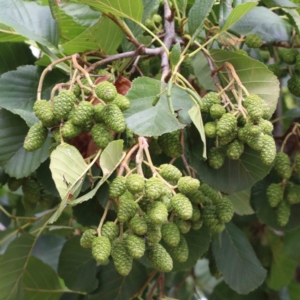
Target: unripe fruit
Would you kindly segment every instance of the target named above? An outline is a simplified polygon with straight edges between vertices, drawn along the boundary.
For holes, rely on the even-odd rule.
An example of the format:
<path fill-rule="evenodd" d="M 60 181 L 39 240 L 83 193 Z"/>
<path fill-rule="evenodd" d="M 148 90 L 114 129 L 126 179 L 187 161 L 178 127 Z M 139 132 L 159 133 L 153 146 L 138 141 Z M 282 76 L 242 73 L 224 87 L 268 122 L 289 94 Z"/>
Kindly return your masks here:
<path fill-rule="evenodd" d="M 226 223 L 230 221 L 232 218 L 234 214 L 234 210 L 233 205 L 230 199 L 229 199 L 225 197 L 223 198 L 221 198 L 216 204 L 216 214 L 218 218 L 222 223 Z"/>
<path fill-rule="evenodd" d="M 191 228 L 192 224 L 191 225 L 191 221 L 182 220 L 182 219 L 176 216 L 174 216 L 173 221 L 174 225 L 175 223 L 176 225 L 179 229 L 181 234 L 185 234 L 189 232 Z"/>
<path fill-rule="evenodd" d="M 279 152 L 281 153 L 277 153 L 275 159 L 274 164 L 274 168 L 275 170 L 281 178 L 285 179 L 289 179 L 291 177 L 292 171 L 291 173 L 291 168 L 289 156 L 285 153 Z"/>
<path fill-rule="evenodd" d="M 185 177 L 181 177 L 178 181 L 178 184 L 177 184 L 179 192 L 185 195 L 188 195 L 194 192 L 198 189 L 200 185 L 200 181 L 189 176 L 183 176 Z"/>
<path fill-rule="evenodd" d="M 260 48 L 262 46 L 263 42 L 262 38 L 257 34 L 250 34 L 246 36 L 245 40 L 245 44 L 250 48 Z"/>
<path fill-rule="evenodd" d="M 58 120 L 64 119 L 68 119 L 69 114 L 74 107 L 74 105 L 76 101 L 76 97 L 73 92 L 66 90 L 62 90 L 55 98 L 54 96 L 53 105 L 53 111 L 55 118 L 60 119 Z"/>
<path fill-rule="evenodd" d="M 141 238 L 133 234 L 128 234 L 125 239 L 125 244 L 128 252 L 133 258 L 138 259 L 142 257 L 144 255 L 145 251 L 145 241 Z"/>
<path fill-rule="evenodd" d="M 192 203 L 197 204 L 203 204 L 205 201 L 205 197 L 206 197 L 199 189 L 193 192 L 193 193 L 189 195 L 189 199 Z"/>
<path fill-rule="evenodd" d="M 147 233 L 148 226 L 145 220 L 142 216 L 136 215 L 130 220 L 129 225 L 130 229 L 136 234 L 139 235 L 143 235 Z"/>
<path fill-rule="evenodd" d="M 221 222 L 216 220 L 216 222 L 210 226 L 210 231 L 212 234 L 216 234 L 220 233 L 225 230 L 225 224 Z"/>
<path fill-rule="evenodd" d="M 144 178 L 139 174 L 133 174 L 128 177 L 127 176 L 126 182 L 126 186 L 129 191 L 133 194 L 139 193 L 143 191 L 144 190 L 145 182 Z"/>
<path fill-rule="evenodd" d="M 162 194 L 164 187 L 164 183 L 159 179 L 155 177 L 152 177 L 146 181 L 145 188 L 146 197 L 154 200 L 159 198 Z"/>
<path fill-rule="evenodd" d="M 244 151 L 244 144 L 241 142 L 237 140 L 235 140 L 227 146 L 226 154 L 228 158 L 234 160 L 238 160 Z"/>
<path fill-rule="evenodd" d="M 111 244 L 110 240 L 106 237 L 102 236 L 99 236 L 95 238 L 92 243 L 92 254 L 94 258 L 97 262 L 102 263 L 106 261 L 109 257 L 111 252 Z"/>
<path fill-rule="evenodd" d="M 148 246 L 146 250 L 146 256 L 148 260 L 152 265 L 155 270 L 162 272 L 170 272 L 173 268 L 173 261 L 171 257 L 164 247 L 157 243 L 156 244 L 148 245 Z"/>
<path fill-rule="evenodd" d="M 296 58 L 298 53 L 297 49 L 293 48 L 290 48 L 286 49 L 281 49 L 281 52 L 280 50 L 279 54 L 282 60 L 286 63 L 290 65 L 292 65 L 296 63 Z"/>
<path fill-rule="evenodd" d="M 89 82 L 86 77 L 82 78 L 81 81 L 82 85 L 90 88 L 91 86 Z M 84 94 L 85 95 L 87 96 L 91 94 L 91 91 L 89 89 L 83 88 Z M 91 82 L 93 83 L 95 82 L 95 78 L 94 77 L 90 77 Z"/>
<path fill-rule="evenodd" d="M 264 113 L 264 109 L 262 103 L 263 100 L 257 95 L 253 94 L 252 94 L 248 96 L 247 96 L 243 102 L 244 107 L 247 109 L 249 115 L 253 121 L 257 121 L 262 117 Z"/>
<path fill-rule="evenodd" d="M 162 149 L 160 147 L 158 143 L 158 140 L 154 138 L 152 138 L 150 143 L 149 145 L 149 149 L 150 153 L 154 155 L 158 155 L 162 153 Z"/>
<path fill-rule="evenodd" d="M 175 131 L 173 132 L 164 134 L 158 138 L 158 144 L 164 153 L 168 156 L 173 158 L 177 158 L 181 156 L 183 154 L 183 150 L 182 146 L 180 142 L 180 133 L 179 131 Z"/>
<path fill-rule="evenodd" d="M 165 223 L 164 225 L 163 223 L 161 230 L 163 239 L 166 244 L 171 247 L 175 247 L 179 244 L 180 240 L 180 231 L 177 225 L 173 223 Z"/>
<path fill-rule="evenodd" d="M 153 23 L 160 24 L 162 23 L 162 18 L 159 14 L 155 14 L 152 16 L 152 20 L 155 22 Z"/>
<path fill-rule="evenodd" d="M 192 222 L 196 222 L 196 221 L 200 220 L 201 216 L 201 213 L 198 206 L 197 205 L 193 205 L 193 213 L 191 219 Z"/>
<path fill-rule="evenodd" d="M 209 138 L 215 138 L 216 136 L 216 132 L 217 124 L 214 122 L 207 122 L 204 127 L 205 135 Z"/>
<path fill-rule="evenodd" d="M 284 226 L 288 223 L 290 214 L 291 213 L 290 206 L 289 204 L 284 201 L 282 201 L 278 206 L 276 210 L 276 218 L 279 225 L 283 227 Z"/>
<path fill-rule="evenodd" d="M 283 191 L 281 186 L 277 184 L 273 183 L 269 185 L 266 191 L 267 198 L 268 202 L 271 207 L 276 207 L 282 201 L 283 197 Z"/>
<path fill-rule="evenodd" d="M 75 125 L 74 125 L 72 121 L 68 120 L 69 121 L 65 122 L 61 129 L 61 133 L 64 139 L 69 139 L 73 138 L 77 136 L 81 133 L 81 128 L 79 126 Z"/>
<path fill-rule="evenodd" d="M 113 222 L 107 220 L 101 229 L 101 235 L 106 237 L 110 239 L 111 241 L 115 239 L 119 234 L 119 226 Z"/>
<path fill-rule="evenodd" d="M 165 222 L 167 221 L 168 215 L 168 211 L 166 207 L 163 203 L 158 201 L 153 201 L 155 202 L 150 203 L 147 208 L 147 214 L 150 220 L 153 224 L 160 225 Z"/>
<path fill-rule="evenodd" d="M 208 185 L 204 183 L 203 185 L 202 183 L 199 189 L 203 194 L 209 198 L 214 202 L 218 202 L 220 198 L 220 194 L 214 189 Z"/>
<path fill-rule="evenodd" d="M 114 265 L 118 273 L 123 276 L 127 276 L 130 272 L 132 268 L 133 259 L 131 255 L 128 253 L 124 239 L 123 241 L 116 239 L 112 244 L 112 248 L 111 255 L 113 259 L 114 263 Z"/>
<path fill-rule="evenodd" d="M 274 139 L 272 136 L 264 135 L 262 138 L 263 143 L 261 151 L 260 156 L 261 159 L 264 164 L 269 165 L 274 161 L 276 154 L 276 147 Z"/>
<path fill-rule="evenodd" d="M 179 194 L 174 195 L 171 200 L 172 206 L 178 217 L 184 220 L 187 220 L 191 218 L 193 213 L 193 210 L 192 205 L 188 198 L 182 194 L 181 193 L 177 193 Z"/>
<path fill-rule="evenodd" d="M 263 138 L 264 136 L 261 132 L 261 134 L 254 136 L 252 136 L 248 134 L 247 139 L 247 144 L 253 149 L 259 151 L 261 151 L 263 146 Z"/>
<path fill-rule="evenodd" d="M 42 125 L 41 123 L 37 123 L 30 127 L 30 128 L 25 138 L 23 146 L 26 151 L 31 152 L 36 150 L 42 147 L 42 146 L 46 140 L 48 133 L 48 132 L 47 128 Z"/>
<path fill-rule="evenodd" d="M 147 227 L 147 238 L 148 242 L 153 243 L 157 243 L 161 240 L 162 236 L 161 229 L 161 225 L 157 225 L 151 222 L 151 221 L 147 215 L 144 215 L 145 221 L 146 219 Z"/>
<path fill-rule="evenodd" d="M 96 230 L 92 229 L 88 229 L 83 232 L 83 233 L 80 240 L 80 245 L 84 248 L 91 248 L 94 240 L 97 236 L 97 234 Z"/>
<path fill-rule="evenodd" d="M 208 226 L 209 227 L 213 226 L 218 220 L 216 211 L 216 207 L 214 206 L 205 206 L 203 212 L 203 218 L 204 224 Z"/>
<path fill-rule="evenodd" d="M 300 97 L 300 76 L 298 75 L 294 75 L 288 80 L 287 85 L 289 90 L 294 96 L 299 97 Z"/>
<path fill-rule="evenodd" d="M 117 91 L 115 86 L 111 83 L 107 81 L 103 81 L 99 83 L 98 83 L 95 88 L 95 92 L 98 98 L 106 102 L 112 102 L 117 96 Z"/>
<path fill-rule="evenodd" d="M 126 178 L 122 176 L 117 176 L 111 183 L 109 189 L 109 196 L 112 198 L 117 198 L 123 194 L 126 190 Z"/>
<path fill-rule="evenodd" d="M 220 137 L 218 138 L 219 144 L 220 145 L 222 146 L 227 145 L 231 142 L 236 138 L 237 138 L 238 129 L 236 128 L 226 136 Z"/>
<path fill-rule="evenodd" d="M 269 120 L 272 116 L 272 112 L 271 114 L 270 108 L 266 102 L 262 100 L 263 114 L 262 118 L 266 120 Z"/>
<path fill-rule="evenodd" d="M 101 103 L 98 103 L 98 104 L 94 106 L 94 114 L 93 116 L 96 123 L 99 123 L 103 122 L 102 113 L 102 112 L 104 108 L 106 106 Z"/>
<path fill-rule="evenodd" d="M 52 106 L 50 102 L 46 100 L 38 100 L 40 101 L 36 101 L 33 107 L 33 110 L 38 119 L 42 122 L 45 127 L 51 127 L 55 125 L 54 123 L 58 121 L 54 119 L 54 114 Z"/>
<path fill-rule="evenodd" d="M 203 223 L 203 220 L 201 219 L 195 222 L 192 222 L 192 229 L 194 230 L 198 230 L 202 227 Z"/>
<path fill-rule="evenodd" d="M 262 119 L 259 121 L 259 125 L 262 129 L 262 132 L 265 134 L 271 135 L 274 127 L 273 128 L 273 124 L 270 121 Z"/>
<path fill-rule="evenodd" d="M 87 101 L 83 101 L 79 103 L 79 104 L 75 109 L 71 119 L 72 123 L 78 126 L 84 126 L 86 122 L 87 122 L 93 118 L 94 112 L 94 108 L 93 104 Z"/>
<path fill-rule="evenodd" d="M 102 111 L 101 116 L 106 125 L 110 128 L 117 133 L 122 133 L 126 128 L 126 122 L 123 114 L 119 107 L 116 105 L 111 103 L 106 105 Z"/>
<path fill-rule="evenodd" d="M 120 94 L 117 94 L 116 98 L 111 102 L 116 105 L 120 108 L 121 111 L 123 111 L 127 110 L 130 106 L 130 100 L 126 97 Z"/>
<path fill-rule="evenodd" d="M 22 185 L 22 189 L 24 196 L 25 199 L 26 197 L 26 202 L 30 203 L 35 204 L 39 202 L 41 196 L 40 187 L 38 183 L 34 180 L 32 179 L 28 179 L 24 181 Z"/>
<path fill-rule="evenodd" d="M 286 199 L 287 202 L 292 205 L 292 204 L 296 204 L 300 203 L 300 186 L 298 185 L 293 185 L 287 188 Z"/>
<path fill-rule="evenodd" d="M 180 241 L 178 245 L 174 247 L 170 248 L 169 247 L 169 252 L 172 258 L 177 261 L 181 263 L 185 262 L 188 258 L 189 253 L 189 249 L 185 238 L 181 234 L 180 239 Z"/>
<path fill-rule="evenodd" d="M 23 178 L 18 179 L 13 177 L 10 177 L 8 180 L 7 185 L 9 189 L 9 190 L 13 192 L 18 190 L 22 185 L 24 180 Z"/>
<path fill-rule="evenodd" d="M 212 92 L 210 92 L 204 96 L 201 100 L 201 104 L 200 109 L 201 107 L 201 112 L 205 113 L 209 113 L 211 108 L 213 104 L 221 104 L 221 102 L 220 97 L 216 94 L 218 93 Z"/>
<path fill-rule="evenodd" d="M 217 124 L 217 135 L 220 137 L 224 137 L 226 136 L 236 129 L 237 125 L 237 120 L 234 115 L 230 113 L 226 113 L 220 118 Z"/>
<path fill-rule="evenodd" d="M 91 131 L 92 137 L 94 141 L 99 147 L 103 149 L 112 141 L 113 141 L 113 137 L 110 131 L 107 127 L 107 126 L 101 123 L 100 124 L 96 124 L 92 127 Z"/>
<path fill-rule="evenodd" d="M 167 181 L 173 184 L 176 184 L 178 180 L 182 177 L 182 174 L 180 170 L 176 167 L 170 164 L 161 164 L 159 168 L 159 174 Z"/>
<path fill-rule="evenodd" d="M 117 215 L 119 222 L 123 223 L 128 221 L 137 213 L 138 209 L 138 204 L 132 200 L 130 199 L 122 199 L 120 196 L 120 204 Z"/>
<path fill-rule="evenodd" d="M 225 160 L 225 156 L 222 150 L 218 148 L 214 147 L 213 147 L 209 149 L 208 156 L 208 163 L 212 168 L 217 169 L 221 168 L 223 165 Z"/>
<path fill-rule="evenodd" d="M 213 104 L 210 109 L 210 114 L 213 119 L 218 119 L 222 117 L 226 112 L 226 109 L 220 104 Z"/>
<path fill-rule="evenodd" d="M 39 200 L 40 204 L 43 209 L 48 209 L 52 207 L 53 203 L 54 202 L 56 197 L 52 194 L 49 192 L 45 190 L 44 190 Z"/>

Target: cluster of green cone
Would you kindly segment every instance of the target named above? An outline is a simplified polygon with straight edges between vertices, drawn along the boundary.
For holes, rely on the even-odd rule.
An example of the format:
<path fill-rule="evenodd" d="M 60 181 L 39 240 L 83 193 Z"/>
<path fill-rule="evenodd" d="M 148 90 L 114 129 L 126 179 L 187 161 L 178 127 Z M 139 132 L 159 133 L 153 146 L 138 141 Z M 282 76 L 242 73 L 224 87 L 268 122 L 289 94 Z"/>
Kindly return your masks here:
<path fill-rule="evenodd" d="M 273 124 L 268 120 L 272 117 L 268 105 L 258 96 L 253 94 L 246 97 L 242 103 L 247 112 L 246 118 L 237 114 L 233 114 L 233 111 L 227 112 L 221 102 L 221 100 L 217 93 L 211 92 L 202 97 L 201 112 L 209 115 L 214 121 L 207 122 L 204 126 L 206 137 L 211 139 L 215 139 L 215 146 L 211 147 L 208 152 L 208 162 L 211 167 L 215 169 L 221 168 L 224 163 L 226 157 L 232 160 L 238 160 L 243 153 L 246 144 L 251 148 L 260 152 L 260 157 L 262 162 L 267 165 L 271 164 L 275 158 L 276 152 L 275 142 L 272 136 Z"/>
<path fill-rule="evenodd" d="M 53 149 L 63 141 L 67 141 L 77 136 L 82 132 L 90 132 L 95 143 L 101 148 L 105 148 L 114 138 L 114 133 L 120 133 L 124 132 L 126 128 L 126 124 L 123 111 L 129 108 L 130 102 L 125 96 L 118 94 L 115 86 L 110 81 L 102 81 L 95 86 L 93 97 L 85 98 L 79 97 L 81 90 L 78 84 L 74 85 L 73 90 L 61 90 L 58 95 L 54 97 L 53 101 L 41 100 L 37 101 L 34 105 L 33 110 L 40 122 L 32 126 L 29 130 L 24 142 L 24 149 L 27 151 L 34 151 L 42 147 L 48 135 L 48 128 L 50 128 L 54 139 Z M 100 103 L 93 105 L 94 100 L 100 100 Z M 86 94 L 89 95 L 90 91 Z M 91 101 L 87 100 L 91 98 Z"/>
<path fill-rule="evenodd" d="M 270 206 L 275 209 L 276 213 L 276 217 L 277 221 L 280 226 L 284 226 L 288 223 L 291 212 L 291 205 L 300 203 L 300 185 L 295 183 L 290 180 L 294 172 L 296 176 L 300 176 L 300 154 L 296 154 L 293 160 L 293 163 L 291 163 L 289 156 L 283 152 L 279 152 L 276 156 L 274 164 L 274 169 L 282 181 L 278 183 L 271 183 L 268 187 L 266 191 L 267 199 Z"/>
<path fill-rule="evenodd" d="M 199 230 L 204 222 L 209 227 L 212 233 L 221 233 L 225 228 L 224 223 L 231 221 L 234 213 L 231 201 L 206 184 L 200 185 L 200 181 L 189 176 L 183 176 L 180 170 L 171 164 L 161 164 L 158 169 L 158 175 L 146 179 L 139 174 L 133 173 L 126 177 L 118 176 L 110 183 L 109 195 L 116 205 L 117 218 L 116 222 L 106 221 L 101 229 L 101 236 L 97 236 L 97 232 L 92 229 L 85 231 L 81 239 L 81 246 L 92 249 L 92 254 L 97 262 L 104 263 L 111 257 L 118 272 L 124 276 L 128 275 L 132 267 L 133 259 L 139 259 L 144 255 L 153 268 L 161 272 L 170 272 L 173 268 L 173 261 L 184 262 L 189 258 L 189 249 L 185 236 L 191 229 Z M 120 233 L 119 223 L 123 223 L 124 232 Z"/>
<path fill-rule="evenodd" d="M 44 209 L 48 209 L 52 207 L 56 200 L 56 197 L 42 187 L 40 183 L 37 181 L 35 176 L 32 176 L 24 178 L 19 179 L 12 177 L 10 177 L 7 183 L 7 185 L 10 191 L 13 192 L 17 191 L 21 186 L 23 193 L 23 204 L 25 211 L 33 211 L 38 204 Z"/>

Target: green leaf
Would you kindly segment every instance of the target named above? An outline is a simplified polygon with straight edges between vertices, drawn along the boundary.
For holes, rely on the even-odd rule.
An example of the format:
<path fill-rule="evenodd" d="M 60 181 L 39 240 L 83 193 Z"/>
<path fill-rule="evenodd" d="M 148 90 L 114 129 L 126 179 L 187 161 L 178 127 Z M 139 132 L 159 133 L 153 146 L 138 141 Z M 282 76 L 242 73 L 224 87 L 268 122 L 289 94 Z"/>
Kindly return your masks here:
<path fill-rule="evenodd" d="M 171 64 L 172 66 L 176 66 L 180 59 L 181 51 L 180 43 L 179 42 L 177 43 L 172 47 L 171 54 Z"/>
<path fill-rule="evenodd" d="M 23 36 L 20 35 L 16 32 L 10 27 L 0 23 L 0 42 L 22 42 L 26 40 Z"/>
<path fill-rule="evenodd" d="M 299 264 L 300 262 L 300 238 L 299 240 L 300 232 L 300 228 L 298 228 L 296 229 L 286 233 L 284 237 L 284 251 L 288 256 L 294 260 Z"/>
<path fill-rule="evenodd" d="M 57 271 L 58 263 L 59 256 L 61 252 L 61 250 L 66 240 L 65 238 L 54 234 L 43 234 L 38 238 L 32 252 L 32 256 L 34 256 L 39 259 L 44 263 L 49 265 L 50 266 L 56 271 Z"/>
<path fill-rule="evenodd" d="M 103 175 L 102 178 L 92 190 L 86 194 L 76 199 L 70 201 L 68 204 L 69 205 L 73 206 L 88 200 L 95 196 L 95 195 L 97 191 L 105 182 L 121 162 L 125 155 L 125 152 L 123 152 L 123 140 L 115 140 L 117 141 L 113 141 L 105 148 L 100 157 L 100 166 L 102 170 Z"/>
<path fill-rule="evenodd" d="M 58 275 L 63 279 L 65 283 L 68 288 L 75 291 L 90 292 L 97 288 L 98 282 L 96 278 L 96 268 L 97 270 L 96 262 L 92 256 L 91 249 L 87 249 L 80 246 L 80 236 L 75 236 L 67 241 L 64 245 L 59 258 Z"/>
<path fill-rule="evenodd" d="M 298 300 L 300 292 L 300 287 L 299 283 L 295 280 L 294 280 L 289 284 L 288 288 L 289 300 Z"/>
<path fill-rule="evenodd" d="M 0 165 L 4 168 L 5 172 L 12 177 L 21 178 L 28 176 L 37 169 L 42 162 L 46 160 L 49 155 L 48 152 L 50 144 L 50 139 L 47 139 L 42 148 L 32 152 L 25 151 L 23 147 L 23 143 L 28 131 L 28 127 L 24 121 L 17 115 L 15 115 L 4 109 L 0 109 L 0 137 L 1 141 L 0 154 Z"/>
<path fill-rule="evenodd" d="M 284 244 L 280 236 L 276 235 L 272 232 L 268 231 L 267 238 L 268 244 L 270 245 L 272 252 L 272 260 L 271 269 L 268 275 L 267 284 L 271 289 L 279 291 L 290 283 L 294 276 L 297 264 L 297 263 L 290 258 L 284 251 Z"/>
<path fill-rule="evenodd" d="M 254 212 L 250 204 L 251 189 L 247 189 L 233 194 L 228 196 L 228 198 L 232 201 L 234 208 L 235 213 L 239 214 L 240 215 L 249 215 L 254 214 Z"/>
<path fill-rule="evenodd" d="M 246 88 L 250 94 L 256 94 L 262 98 L 269 106 L 272 114 L 275 110 L 277 105 L 280 90 L 279 86 L 279 82 L 276 76 L 262 63 L 247 56 L 240 54 L 223 50 L 212 50 L 210 53 L 213 60 L 217 68 L 221 67 L 225 62 L 231 63 L 235 69 L 238 76 L 243 84 Z M 225 71 L 221 72 L 222 78 L 226 81 L 226 85 L 229 82 Z M 224 77 L 225 74 L 226 80 Z"/>
<path fill-rule="evenodd" d="M 112 13 L 113 15 L 134 20 L 138 22 L 142 21 L 143 11 L 143 4 L 141 0 L 121 0 L 123 1 L 115 0 L 78 0 L 75 2 L 79 3 L 86 4 L 101 12 Z"/>
<path fill-rule="evenodd" d="M 31 51 L 27 45 L 23 43 L 13 43 L 9 42 L 11 43 L 0 43 L 0 51 L 1 55 L 0 60 L 0 75 L 3 73 L 16 69 L 21 65 L 24 65 L 33 63 L 35 59 Z"/>
<path fill-rule="evenodd" d="M 300 205 L 298 204 L 292 206 L 291 213 L 288 224 L 283 227 L 279 226 L 276 217 L 276 213 L 274 208 L 271 208 L 267 200 L 266 193 L 267 188 L 271 183 L 276 182 L 273 177 L 271 172 L 271 175 L 265 178 L 254 185 L 252 189 L 251 198 L 251 204 L 256 213 L 259 220 L 269 226 L 277 230 L 284 231 L 289 231 L 294 229 L 300 226 L 300 221 L 299 217 L 300 211 Z"/>
<path fill-rule="evenodd" d="M 201 51 L 191 58 L 192 62 L 192 66 L 194 71 L 194 73 L 197 78 L 199 82 L 206 90 L 217 91 L 215 84 L 211 75 L 211 70 L 209 66 L 208 62 L 204 54 Z"/>
<path fill-rule="evenodd" d="M 194 104 L 192 108 L 188 111 L 190 117 L 195 126 L 200 134 L 202 142 L 203 142 L 203 158 L 207 158 L 206 151 L 206 138 L 204 128 L 201 111 L 200 112 L 200 107 L 198 104 Z"/>
<path fill-rule="evenodd" d="M 179 10 L 182 14 L 185 14 L 186 13 L 186 9 L 188 2 L 187 0 L 171 0 L 172 3 L 176 2 Z"/>
<path fill-rule="evenodd" d="M 230 14 L 227 18 L 226 21 L 221 30 L 220 33 L 225 31 L 229 29 L 231 27 L 237 22 L 246 14 L 254 8 L 258 3 L 259 2 L 246 2 L 248 3 L 244 3 L 237 6 L 232 10 Z"/>
<path fill-rule="evenodd" d="M 65 291 L 61 288 L 58 277 L 55 271 L 48 265 L 44 263 L 39 259 L 34 257 L 30 257 L 26 269 L 24 276 L 23 283 L 23 287 L 25 294 L 24 300 L 41 299 L 55 300 L 59 300 L 61 296 Z"/>
<path fill-rule="evenodd" d="M 295 29 L 298 35 L 300 35 L 300 16 L 297 10 L 293 9 L 283 9 L 287 14 L 288 17 L 291 23 Z"/>
<path fill-rule="evenodd" d="M 38 84 L 42 70 L 43 69 L 35 66 L 21 66 L 23 67 L 18 67 L 16 71 L 11 71 L 3 74 L 0 79 L 0 106 L 10 111 L 15 114 L 20 115 L 26 122 L 30 126 L 37 122 L 37 119 L 32 110 L 33 105 L 36 100 Z M 56 83 L 63 82 L 66 80 L 66 76 L 56 69 L 46 76 L 46 78 L 43 87 L 42 99 L 47 99 L 50 97 L 51 90 Z"/>
<path fill-rule="evenodd" d="M 275 7 L 292 8 L 299 8 L 299 5 L 288 0 L 263 0 L 264 4 L 268 7 Z"/>
<path fill-rule="evenodd" d="M 204 226 L 198 230 L 191 230 L 186 234 L 184 236 L 187 242 L 189 250 L 189 254 L 188 259 L 187 261 L 183 263 L 178 263 L 180 262 L 173 261 L 173 268 L 172 272 L 178 272 L 191 269 L 193 267 L 194 267 L 198 259 L 200 259 L 203 254 L 208 250 L 210 243 L 211 239 L 209 229 L 205 226 Z M 163 245 L 168 249 L 170 248 L 166 245 Z"/>
<path fill-rule="evenodd" d="M 99 18 L 101 15 L 101 13 L 96 11 L 92 10 L 89 6 L 80 4 L 64 3 L 64 5 L 60 7 L 61 11 L 62 11 L 69 16 L 77 23 L 85 27 L 89 27 L 96 23 Z"/>
<path fill-rule="evenodd" d="M 120 28 L 112 21 L 106 17 L 101 17 L 99 21 L 94 25 L 83 32 L 70 41 L 63 44 L 62 45 L 65 53 L 69 55 L 79 52 L 83 52 L 87 50 L 96 50 L 101 49 L 101 52 L 106 52 L 104 53 L 110 54 L 114 53 L 121 42 L 123 37 L 123 34 Z"/>
<path fill-rule="evenodd" d="M 224 277 L 224 281 L 234 290 L 240 294 L 246 294 L 260 286 L 263 282 L 266 276 L 266 270 L 261 265 L 250 243 L 241 230 L 231 223 L 228 223 L 225 230 L 220 235 L 220 245 L 217 240 L 213 240 L 213 251 L 216 261 L 218 269 L 221 271 Z"/>
<path fill-rule="evenodd" d="M 64 199 L 68 195 L 70 191 L 70 187 L 79 181 L 84 176 L 87 171 L 87 166 L 88 166 L 79 151 L 74 146 L 67 144 L 61 144 L 52 152 L 50 157 L 51 159 L 50 166 L 52 177 L 54 181 L 61 198 Z M 80 188 L 78 186 L 77 189 L 73 190 L 73 197 L 80 192 Z"/>
<path fill-rule="evenodd" d="M 96 277 L 99 279 L 99 287 L 93 294 L 89 294 L 86 298 L 88 300 L 120 300 L 131 299 L 134 294 L 138 292 L 146 281 L 148 276 L 146 268 L 142 265 L 136 261 L 133 262 L 133 266 L 131 271 L 128 276 L 123 276 L 119 275 L 114 266 L 113 261 L 111 261 L 108 265 L 100 267 L 100 270 Z"/>
<path fill-rule="evenodd" d="M 14 29 L 18 33 L 28 39 L 36 41 L 44 45 L 49 46 L 58 46 L 58 29 L 57 22 L 53 19 L 50 11 L 48 7 L 44 7 L 40 6 L 35 3 L 31 2 L 27 2 L 20 0 L 14 0 L 8 1 L 4 0 L 0 0 L 0 8 L 1 6 L 0 17 L 1 23 Z"/>
<path fill-rule="evenodd" d="M 217 285 L 213 291 L 214 292 L 210 295 L 209 300 L 259 300 L 263 300 L 265 297 L 265 291 L 262 289 L 258 289 L 246 295 L 241 295 L 236 292 L 229 287 L 223 280 L 222 282 Z"/>
<path fill-rule="evenodd" d="M 132 102 L 130 108 L 124 112 L 128 128 L 140 136 L 159 136 L 165 133 L 174 131 L 182 128 L 191 123 L 188 113 L 189 109 L 194 105 L 192 100 L 185 90 L 181 89 L 175 85 L 172 86 L 171 93 L 171 99 L 175 113 L 177 110 L 178 112 L 172 116 L 168 103 L 166 89 L 168 85 L 157 80 L 147 77 L 139 77 L 132 82 L 132 86 L 127 95 L 128 99 Z M 163 91 L 165 91 L 160 97 L 157 104 L 154 107 L 152 104 L 158 94 L 159 94 Z"/>
<path fill-rule="evenodd" d="M 192 36 L 191 41 L 194 41 L 202 29 L 206 18 L 210 12 L 215 2 L 214 0 L 196 0 L 195 2 L 189 11 L 188 16 L 188 26 L 189 34 Z"/>
<path fill-rule="evenodd" d="M 261 36 L 262 39 L 267 42 L 275 42 L 286 41 L 290 40 L 290 34 L 292 27 L 289 23 L 273 12 L 267 8 L 259 6 L 253 9 L 235 24 L 231 28 L 231 30 L 241 35 L 247 35 L 251 33 L 255 33 Z"/>
<path fill-rule="evenodd" d="M 22 289 L 22 278 L 24 274 L 26 266 L 28 262 L 29 256 L 32 249 L 35 238 L 29 234 L 23 234 L 13 241 L 11 243 L 8 247 L 0 262 L 0 300 L 18 300 L 23 299 L 24 293 Z"/>

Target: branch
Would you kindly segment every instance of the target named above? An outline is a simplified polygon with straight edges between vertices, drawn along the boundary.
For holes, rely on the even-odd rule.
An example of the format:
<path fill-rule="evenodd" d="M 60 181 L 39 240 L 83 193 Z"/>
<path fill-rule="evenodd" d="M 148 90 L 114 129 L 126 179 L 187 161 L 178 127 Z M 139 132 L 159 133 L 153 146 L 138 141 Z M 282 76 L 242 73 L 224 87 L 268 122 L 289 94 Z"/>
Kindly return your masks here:
<path fill-rule="evenodd" d="M 172 44 L 175 40 L 175 33 L 174 18 L 170 9 L 168 2 L 168 0 L 164 0 L 164 20 L 165 34 L 164 41 L 165 47 L 169 50 Z M 163 51 L 161 54 L 162 81 L 166 81 L 165 80 L 168 75 L 170 71 L 169 59 L 168 54 L 167 52 Z"/>

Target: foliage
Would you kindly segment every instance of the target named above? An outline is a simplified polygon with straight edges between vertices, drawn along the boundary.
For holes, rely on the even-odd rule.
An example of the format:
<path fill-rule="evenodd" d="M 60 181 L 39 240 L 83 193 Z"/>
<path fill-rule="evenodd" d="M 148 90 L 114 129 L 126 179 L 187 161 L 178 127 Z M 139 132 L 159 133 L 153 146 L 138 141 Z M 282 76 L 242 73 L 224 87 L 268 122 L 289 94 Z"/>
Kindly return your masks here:
<path fill-rule="evenodd" d="M 300 71 L 300 12 L 298 2 L 286 0 L 240 1 L 186 0 L 34 0 L 0 0 L 0 300 L 62 299 L 198 299 L 202 297 L 213 300 L 241 299 L 254 300 L 276 299 L 299 300 L 300 156 L 300 123 L 299 119 Z"/>

